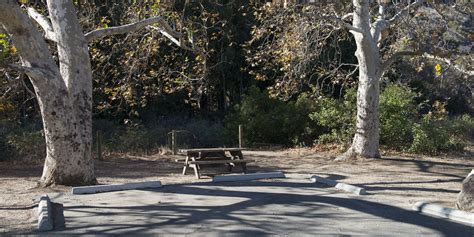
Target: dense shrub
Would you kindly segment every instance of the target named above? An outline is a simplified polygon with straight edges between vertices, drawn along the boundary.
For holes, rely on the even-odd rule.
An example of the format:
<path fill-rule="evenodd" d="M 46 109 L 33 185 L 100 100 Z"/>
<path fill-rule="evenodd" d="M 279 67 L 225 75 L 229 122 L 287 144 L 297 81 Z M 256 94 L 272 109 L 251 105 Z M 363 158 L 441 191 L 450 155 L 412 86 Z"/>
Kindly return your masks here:
<path fill-rule="evenodd" d="M 466 115 L 456 118 L 449 118 L 444 104 L 438 101 L 430 105 L 431 113 L 424 115 L 421 119 L 417 118 L 417 109 L 421 106 L 416 104 L 416 98 L 417 94 L 411 90 L 408 86 L 393 83 L 387 85 L 382 91 L 380 95 L 380 125 L 381 145 L 391 148 L 418 153 L 437 154 L 441 152 L 460 151 L 473 139 L 474 129 L 474 121 L 471 116 Z M 310 114 L 310 118 L 323 127 L 325 133 L 318 138 L 316 142 L 323 143 L 340 143 L 348 145 L 354 133 L 354 129 L 356 108 L 356 90 L 348 90 L 343 99 L 323 98 L 317 101 L 315 112 Z"/>
<path fill-rule="evenodd" d="M 46 154 L 44 137 L 42 128 L 39 123 L 32 123 L 26 126 L 13 125 L 9 125 L 5 122 L 0 122 L 0 161 L 5 160 L 15 159 L 19 159 L 31 161 L 38 161 L 45 158 Z"/>
<path fill-rule="evenodd" d="M 440 152 L 461 151 L 466 147 L 468 143 L 472 138 L 474 131 L 474 119 L 467 115 L 452 119 L 447 118 L 437 119 L 432 116 L 432 114 L 426 114 L 419 123 L 414 124 L 413 129 L 413 142 L 409 150 L 410 152 L 432 154 L 439 154 Z"/>
<path fill-rule="evenodd" d="M 308 115 L 311 110 L 311 101 L 304 95 L 300 96 L 297 101 L 284 102 L 280 100 L 269 97 L 266 91 L 262 92 L 256 87 L 251 87 L 247 95 L 243 97 L 241 104 L 236 107 L 234 112 L 227 117 L 226 123 L 227 130 L 231 137 L 237 138 L 238 124 L 244 125 L 244 138 L 248 145 L 256 143 L 267 143 L 287 145 L 301 145 L 306 144 L 310 145 L 315 132 L 315 124 L 309 119 Z"/>
<path fill-rule="evenodd" d="M 317 101 L 315 112 L 311 113 L 309 116 L 313 121 L 324 128 L 325 133 L 320 136 L 317 141 L 319 143 L 338 143 L 347 144 L 350 140 L 354 133 L 355 129 L 356 99 L 356 90 L 350 89 L 345 94 L 343 98 L 339 99 L 324 97 Z"/>
<path fill-rule="evenodd" d="M 414 92 L 407 86 L 399 84 L 390 84 L 385 87 L 380 96 L 380 134 L 381 144 L 387 145 L 388 147 L 401 149 L 408 148 L 412 141 L 412 129 L 417 113 L 417 107 L 415 101 L 416 93 Z"/>

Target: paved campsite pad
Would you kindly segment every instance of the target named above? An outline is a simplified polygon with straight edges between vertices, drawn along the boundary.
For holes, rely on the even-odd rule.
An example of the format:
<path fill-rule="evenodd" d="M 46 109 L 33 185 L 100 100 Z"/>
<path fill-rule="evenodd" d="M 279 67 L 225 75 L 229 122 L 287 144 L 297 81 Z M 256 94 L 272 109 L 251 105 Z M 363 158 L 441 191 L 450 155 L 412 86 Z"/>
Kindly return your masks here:
<path fill-rule="evenodd" d="M 290 178 L 295 174 L 316 175 L 365 188 L 370 195 L 362 198 L 371 202 L 382 203 L 410 210 L 415 203 L 421 201 L 438 204 L 447 207 L 454 208 L 454 201 L 460 190 L 462 181 L 474 166 L 473 152 L 469 153 L 462 157 L 458 155 L 447 157 L 407 156 L 391 156 L 383 154 L 384 159 L 376 160 L 362 160 L 347 162 L 333 162 L 334 154 L 302 149 L 281 151 L 250 151 L 245 153 L 246 157 L 256 161 L 249 166 L 249 172 L 265 172 L 279 170 L 284 171 Z M 37 219 L 35 213 L 31 207 L 33 197 L 37 197 L 47 193 L 55 200 L 57 195 L 70 196 L 71 187 L 57 186 L 46 188 L 33 188 L 41 175 L 42 164 L 24 164 L 20 162 L 0 162 L 0 230 L 0 235 L 6 233 L 12 234 L 31 233 L 36 227 Z M 146 156 L 136 156 L 115 154 L 108 157 L 103 161 L 96 161 L 95 166 L 99 184 L 114 184 L 160 180 L 164 185 L 200 182 L 211 179 L 212 175 L 221 174 L 224 170 L 220 166 L 215 169 L 206 169 L 202 180 L 198 180 L 192 175 L 181 175 L 182 165 L 173 161 L 177 156 L 161 156 L 157 154 Z M 337 192 L 334 188 L 326 186 L 319 186 L 319 192 Z M 351 221 L 355 223 L 362 223 L 356 220 Z M 351 194 L 345 194 L 351 196 L 356 196 Z"/>
<path fill-rule="evenodd" d="M 363 198 L 338 192 L 333 189 L 320 189 L 306 179 L 292 178 L 285 179 L 245 182 L 237 182 L 217 184 L 211 183 L 203 183 L 171 185 L 151 190 L 137 190 L 75 196 L 60 196 L 54 200 L 64 203 L 68 229 L 56 233 L 61 234 L 197 234 L 205 235 L 212 234 L 218 235 L 227 234 L 236 235 L 287 234 L 291 235 L 306 234 L 362 234 L 376 235 L 385 234 L 473 236 L 474 231 L 471 227 L 419 214 L 415 212 L 397 207 L 374 202 L 368 197 Z"/>

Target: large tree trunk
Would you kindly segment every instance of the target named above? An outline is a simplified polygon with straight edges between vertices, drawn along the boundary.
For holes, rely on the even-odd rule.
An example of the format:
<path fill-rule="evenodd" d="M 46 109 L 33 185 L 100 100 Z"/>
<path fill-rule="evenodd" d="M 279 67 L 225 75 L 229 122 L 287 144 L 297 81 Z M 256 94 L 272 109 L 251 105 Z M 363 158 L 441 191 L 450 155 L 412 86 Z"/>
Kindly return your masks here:
<path fill-rule="evenodd" d="M 356 41 L 357 49 L 355 54 L 358 60 L 359 68 L 359 77 L 357 97 L 357 108 L 356 129 L 352 144 L 349 150 L 339 159 L 350 159 L 359 156 L 369 158 L 375 158 L 380 157 L 379 150 L 379 91 L 380 89 L 379 82 L 381 75 L 381 62 L 377 42 L 370 33 L 370 15 L 369 0 L 353 0 L 354 8 L 355 8 L 353 18 L 353 26 L 364 31 L 364 33 L 358 32 L 352 32 Z"/>
<path fill-rule="evenodd" d="M 64 112 L 64 117 L 57 119 L 62 122 L 50 124 L 45 122 L 45 131 L 50 128 L 51 138 L 47 144 L 48 150 L 57 148 L 61 151 L 57 155 L 52 151 L 48 153 L 41 180 L 44 184 L 55 183 L 67 184 L 71 185 L 76 184 L 85 184 L 96 183 L 95 179 L 91 149 L 92 141 L 92 121 L 91 117 L 92 103 L 92 73 L 87 43 L 77 17 L 76 11 L 71 0 L 48 0 L 47 3 L 53 29 L 56 35 L 59 60 L 60 62 L 60 73 L 66 87 L 66 100 L 60 112 Z"/>
<path fill-rule="evenodd" d="M 35 89 L 42 116 L 46 143 L 46 149 L 47 155 L 41 181 L 44 186 L 53 184 L 76 185 L 91 184 L 96 182 L 91 154 L 91 105 L 92 97 L 90 63 L 85 40 L 77 19 L 75 11 L 71 1 L 59 0 L 50 0 L 48 4 L 54 30 L 57 36 L 59 55 L 60 70 L 59 71 L 46 43 L 41 35 L 15 1 L 0 1 L 0 22 L 10 36 L 20 55 L 23 66 L 22 70 L 27 73 Z"/>

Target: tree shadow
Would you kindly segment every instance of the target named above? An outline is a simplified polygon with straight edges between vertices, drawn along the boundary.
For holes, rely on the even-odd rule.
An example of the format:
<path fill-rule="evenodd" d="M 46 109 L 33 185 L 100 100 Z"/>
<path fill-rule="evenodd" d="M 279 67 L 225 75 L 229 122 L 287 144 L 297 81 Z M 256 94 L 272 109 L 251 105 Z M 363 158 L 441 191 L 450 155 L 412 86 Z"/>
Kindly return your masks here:
<path fill-rule="evenodd" d="M 285 234 L 298 233 L 341 234 L 334 229 L 329 228 L 339 222 L 348 223 L 367 223 L 370 227 L 375 217 L 391 222 L 386 224 L 389 229 L 377 234 L 388 233 L 395 230 L 390 228 L 392 222 L 426 228 L 450 236 L 473 236 L 474 229 L 468 226 L 428 216 L 412 211 L 389 205 L 358 199 L 353 199 L 326 194 L 322 195 L 311 195 L 310 190 L 319 190 L 311 183 L 273 182 L 244 182 L 217 184 L 212 183 L 183 185 L 170 185 L 159 189 L 149 190 L 157 195 L 193 195 L 189 203 L 159 203 L 155 205 L 146 204 L 140 205 L 85 205 L 65 206 L 66 212 L 74 212 L 76 216 L 68 218 L 75 224 L 64 232 L 55 232 L 59 234 L 65 234 L 69 231 L 91 234 L 146 234 L 155 229 L 163 230 L 165 234 L 206 234 L 230 224 L 240 226 L 239 229 L 224 230 L 226 234 L 250 235 Z M 107 219 L 108 223 L 84 222 L 84 218 L 99 216 Z M 278 187 L 282 192 L 261 192 L 258 188 L 267 188 Z M 231 198 L 240 200 L 232 203 L 219 204 L 220 199 Z M 287 211 L 275 209 L 274 205 L 295 208 L 296 211 Z M 210 199 L 211 203 L 196 205 L 193 200 L 198 201 L 202 198 Z M 369 229 L 358 233 L 355 229 L 353 234 L 376 234 Z M 137 218 L 143 220 L 138 223 L 129 221 Z M 341 207 L 348 210 L 334 210 L 334 207 Z M 410 229 L 400 230 L 410 235 Z M 292 219 L 296 223 L 287 223 L 287 219 Z M 238 188 L 247 188 L 246 191 L 239 191 Z M 171 230 L 165 228 L 170 226 L 175 228 Z M 230 186 L 230 189 L 222 189 Z"/>

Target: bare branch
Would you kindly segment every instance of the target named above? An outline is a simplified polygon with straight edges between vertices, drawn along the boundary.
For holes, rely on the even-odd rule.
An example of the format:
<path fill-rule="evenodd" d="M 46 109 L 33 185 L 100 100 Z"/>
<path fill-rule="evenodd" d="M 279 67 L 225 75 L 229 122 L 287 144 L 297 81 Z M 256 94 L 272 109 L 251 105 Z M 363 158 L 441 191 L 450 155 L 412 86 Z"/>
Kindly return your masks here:
<path fill-rule="evenodd" d="M 380 14 L 376 21 L 372 24 L 371 28 L 371 32 L 373 39 L 377 40 L 377 43 L 380 39 L 380 35 L 383 30 L 388 28 L 392 25 L 400 21 L 400 19 L 404 16 L 411 10 L 415 9 L 420 6 L 425 1 L 423 0 L 416 0 L 416 1 L 410 4 L 404 8 L 390 19 L 388 19 L 388 20 L 384 18 L 385 12 L 384 8 L 381 6 L 382 7 L 379 13 Z"/>
<path fill-rule="evenodd" d="M 347 13 L 349 14 L 345 14 L 345 15 L 341 17 L 341 20 L 345 20 L 351 17 L 353 17 L 354 14 L 352 13 Z"/>
<path fill-rule="evenodd" d="M 44 36 L 47 39 L 55 42 L 57 41 L 55 32 L 54 31 L 52 27 L 51 23 L 49 19 L 38 12 L 33 8 L 29 7 L 27 10 L 29 17 L 33 19 L 41 26 L 45 33 Z"/>
<path fill-rule="evenodd" d="M 182 38 L 182 34 L 173 30 L 166 21 L 159 17 L 154 17 L 146 19 L 133 23 L 121 26 L 97 29 L 85 34 L 85 39 L 89 42 L 108 36 L 112 35 L 123 34 L 133 31 L 139 30 L 153 24 L 159 24 L 163 32 L 165 32 L 174 38 L 178 38 L 178 39 Z"/>
<path fill-rule="evenodd" d="M 148 26 L 148 28 L 159 31 L 161 34 L 170 40 L 178 46 L 184 49 L 192 51 L 194 50 L 191 48 L 190 48 L 184 44 L 182 38 L 178 39 L 175 38 L 170 34 L 166 31 L 159 27 L 152 26 Z"/>
<path fill-rule="evenodd" d="M 424 53 L 421 51 L 399 51 L 390 56 L 389 58 L 382 63 L 381 69 L 382 73 L 384 71 L 389 67 L 397 60 L 401 57 L 406 56 L 420 56 Z"/>
<path fill-rule="evenodd" d="M 426 58 L 443 62 L 450 66 L 451 66 L 456 70 L 461 73 L 466 74 L 470 76 L 474 76 L 474 71 L 472 70 L 468 70 L 459 66 L 460 65 L 453 64 L 451 60 L 447 58 L 442 57 L 426 53 L 425 53 L 421 56 L 425 58 Z"/>
<path fill-rule="evenodd" d="M 405 56 L 414 56 L 423 57 L 429 59 L 440 61 L 445 63 L 459 72 L 467 75 L 472 76 L 474 75 L 474 71 L 472 70 L 468 70 L 460 66 L 455 64 L 449 59 L 448 58 L 437 55 L 430 54 L 422 51 L 401 51 L 392 55 L 392 56 L 382 63 L 382 71 L 384 71 L 389 67 L 399 58 Z"/>
<path fill-rule="evenodd" d="M 361 34 L 365 34 L 365 32 L 363 30 L 356 27 L 346 22 L 341 18 L 338 17 L 334 15 L 323 15 L 322 17 L 327 19 L 332 20 L 336 22 L 342 26 L 343 27 L 351 31 L 356 32 Z M 343 17 L 347 18 L 348 16 L 346 15 Z"/>
<path fill-rule="evenodd" d="M 423 0 L 416 0 L 416 1 L 410 4 L 404 8 L 399 12 L 392 17 L 392 18 L 388 20 L 390 26 L 391 25 L 395 23 L 396 23 L 411 10 L 415 9 L 420 6 L 425 1 Z"/>
<path fill-rule="evenodd" d="M 27 74 L 32 80 L 35 79 L 39 78 L 43 79 L 46 78 L 51 78 L 51 72 L 50 72 L 46 70 L 42 70 L 41 68 L 35 67 L 23 66 L 15 64 L 9 64 L 7 65 L 1 65 L 4 66 L 6 68 L 8 68 L 19 72 Z"/>

